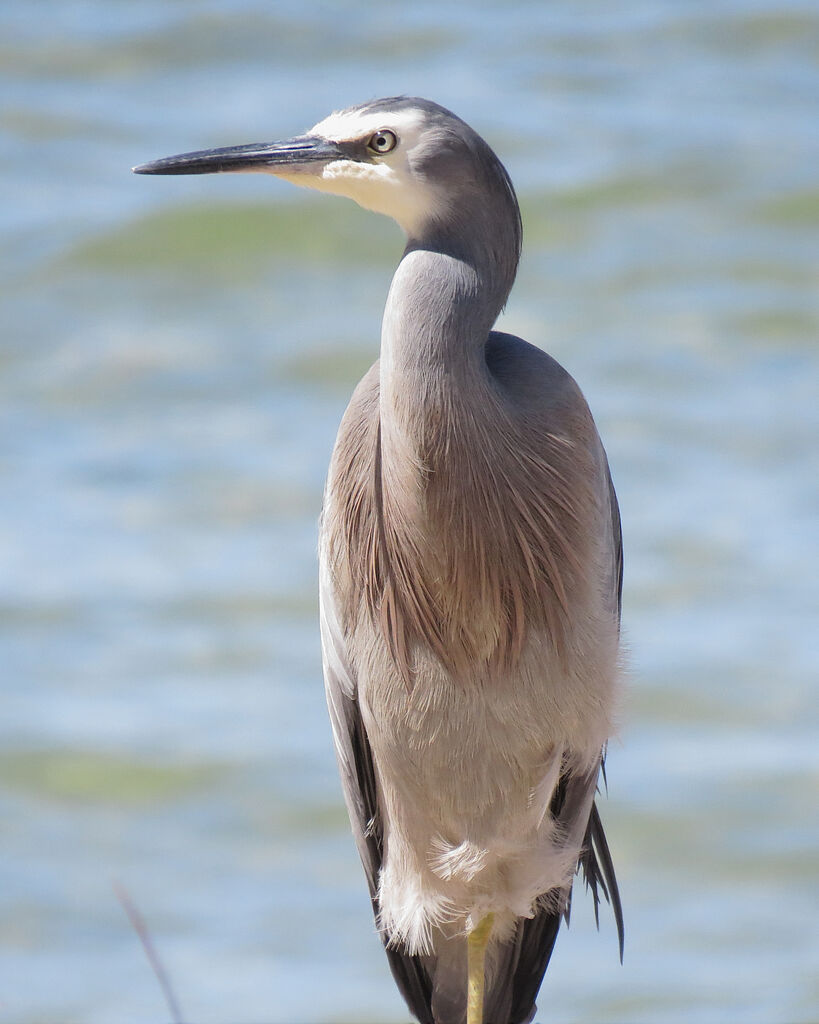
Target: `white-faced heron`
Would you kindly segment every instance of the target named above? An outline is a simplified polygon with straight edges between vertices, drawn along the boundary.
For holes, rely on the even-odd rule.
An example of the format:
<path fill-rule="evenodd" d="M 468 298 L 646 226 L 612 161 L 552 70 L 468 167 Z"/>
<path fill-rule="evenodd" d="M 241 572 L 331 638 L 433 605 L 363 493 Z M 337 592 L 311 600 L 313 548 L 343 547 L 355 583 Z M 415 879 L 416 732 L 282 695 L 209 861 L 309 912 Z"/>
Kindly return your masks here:
<path fill-rule="evenodd" d="M 422 1024 L 524 1024 L 534 1017 L 535 1001 L 563 917 L 568 918 L 573 877 L 581 868 L 597 909 L 601 891 L 614 906 L 622 957 L 622 917 L 616 879 L 594 798 L 612 724 L 617 685 L 622 556 L 618 508 L 601 439 L 578 385 L 554 359 L 519 338 L 491 330 L 512 288 L 521 248 L 521 217 L 506 169 L 481 137 L 451 112 L 427 100 L 401 97 L 373 101 L 329 116 L 306 134 L 284 141 L 193 152 L 139 166 L 137 173 L 169 175 L 253 170 L 344 197 L 396 219 L 408 239 L 389 292 L 382 326 L 380 359 L 359 383 L 342 421 L 329 470 L 320 529 L 321 628 L 327 697 L 346 802 L 392 972 L 411 1011 Z"/>

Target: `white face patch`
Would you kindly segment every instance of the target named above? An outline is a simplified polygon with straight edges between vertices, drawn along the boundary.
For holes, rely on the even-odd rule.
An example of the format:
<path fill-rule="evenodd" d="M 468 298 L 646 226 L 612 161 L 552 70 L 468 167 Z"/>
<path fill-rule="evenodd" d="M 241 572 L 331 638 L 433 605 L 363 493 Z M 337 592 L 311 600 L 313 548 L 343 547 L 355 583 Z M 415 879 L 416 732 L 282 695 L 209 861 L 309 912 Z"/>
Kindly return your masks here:
<path fill-rule="evenodd" d="M 388 129 L 396 135 L 398 143 L 391 152 L 373 157 L 372 162 L 363 163 L 353 160 L 338 160 L 312 168 L 308 165 L 296 173 L 283 173 L 273 168 L 271 172 L 296 184 L 317 190 L 350 198 L 363 207 L 389 216 L 398 222 L 408 235 L 417 235 L 426 221 L 443 207 L 444 199 L 441 190 L 413 176 L 408 157 L 421 140 L 424 130 L 424 112 L 416 109 L 407 109 L 395 112 L 354 110 L 333 113 L 313 127 L 308 133 L 336 142 L 366 140 L 381 129 Z"/>
<path fill-rule="evenodd" d="M 391 128 L 400 139 L 406 137 L 410 142 L 417 141 L 423 126 L 424 114 L 420 109 L 405 109 L 394 113 L 378 111 L 364 111 L 355 109 L 351 111 L 334 112 L 314 126 L 307 134 L 318 135 L 336 142 L 347 141 L 368 136 L 383 128 Z"/>

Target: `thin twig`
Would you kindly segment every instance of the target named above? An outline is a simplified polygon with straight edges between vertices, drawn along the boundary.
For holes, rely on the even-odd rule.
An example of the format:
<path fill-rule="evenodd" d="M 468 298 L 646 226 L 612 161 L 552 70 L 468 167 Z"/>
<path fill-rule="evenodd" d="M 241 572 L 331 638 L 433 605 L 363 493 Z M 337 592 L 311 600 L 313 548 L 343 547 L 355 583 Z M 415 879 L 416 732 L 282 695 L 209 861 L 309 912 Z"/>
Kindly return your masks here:
<path fill-rule="evenodd" d="M 166 971 L 156 951 L 145 922 L 142 916 L 125 888 L 119 882 L 113 881 L 113 888 L 116 896 L 140 941 L 147 959 L 161 988 L 170 1012 L 173 1024 L 183 1024 L 183 1015 Z"/>

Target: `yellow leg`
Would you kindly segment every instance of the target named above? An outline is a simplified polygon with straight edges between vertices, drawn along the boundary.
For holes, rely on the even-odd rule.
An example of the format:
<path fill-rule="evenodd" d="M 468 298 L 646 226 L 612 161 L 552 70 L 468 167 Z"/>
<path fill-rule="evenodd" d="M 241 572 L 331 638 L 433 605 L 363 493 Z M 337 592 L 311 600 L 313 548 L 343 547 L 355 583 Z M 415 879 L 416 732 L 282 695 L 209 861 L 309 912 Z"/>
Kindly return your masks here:
<path fill-rule="evenodd" d="M 484 969 L 485 961 L 485 956 L 494 915 L 490 913 L 482 919 L 478 925 L 468 934 L 468 985 L 467 1024 L 483 1024 L 483 1012 L 485 973 Z"/>

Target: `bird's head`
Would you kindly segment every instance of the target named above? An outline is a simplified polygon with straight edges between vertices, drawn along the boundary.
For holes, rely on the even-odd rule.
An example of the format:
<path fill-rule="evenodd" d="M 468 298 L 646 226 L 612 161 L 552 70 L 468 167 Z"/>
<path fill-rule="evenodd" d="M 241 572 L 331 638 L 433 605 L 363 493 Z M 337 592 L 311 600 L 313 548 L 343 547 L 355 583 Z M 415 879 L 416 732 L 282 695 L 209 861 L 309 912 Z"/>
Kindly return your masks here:
<path fill-rule="evenodd" d="M 487 199 L 497 198 L 518 217 L 515 195 L 505 169 L 487 144 L 471 128 L 445 108 L 424 99 L 401 97 L 377 100 L 331 114 L 304 134 L 278 142 L 253 144 L 187 153 L 140 165 L 133 170 L 141 174 L 189 174 L 248 171 L 268 173 L 301 186 L 351 198 L 362 207 L 393 217 L 411 238 L 421 239 L 430 223 L 474 217 L 487 208 Z"/>

